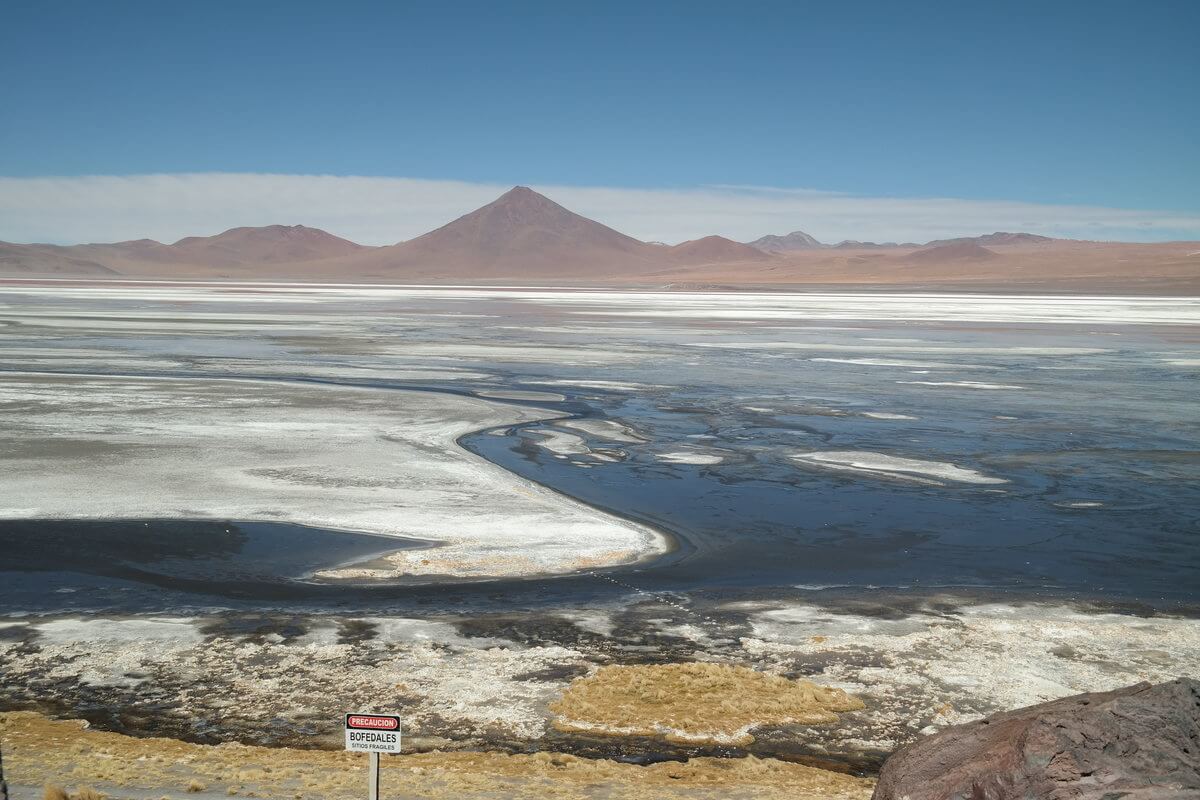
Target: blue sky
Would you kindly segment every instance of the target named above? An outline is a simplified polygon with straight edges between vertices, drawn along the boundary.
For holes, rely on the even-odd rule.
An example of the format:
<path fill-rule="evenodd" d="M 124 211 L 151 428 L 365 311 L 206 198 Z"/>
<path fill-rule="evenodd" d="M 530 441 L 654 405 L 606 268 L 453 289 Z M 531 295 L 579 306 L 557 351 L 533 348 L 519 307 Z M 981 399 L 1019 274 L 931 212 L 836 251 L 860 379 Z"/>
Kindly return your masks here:
<path fill-rule="evenodd" d="M 1200 2 L 828 2 L 490 3 L 60 2 L 6 2 L 0 10 L 0 175 L 11 177 L 204 173 L 381 176 L 502 186 L 514 184 L 678 190 L 720 185 L 819 190 L 872 198 L 940 198 L 1200 213 Z"/>

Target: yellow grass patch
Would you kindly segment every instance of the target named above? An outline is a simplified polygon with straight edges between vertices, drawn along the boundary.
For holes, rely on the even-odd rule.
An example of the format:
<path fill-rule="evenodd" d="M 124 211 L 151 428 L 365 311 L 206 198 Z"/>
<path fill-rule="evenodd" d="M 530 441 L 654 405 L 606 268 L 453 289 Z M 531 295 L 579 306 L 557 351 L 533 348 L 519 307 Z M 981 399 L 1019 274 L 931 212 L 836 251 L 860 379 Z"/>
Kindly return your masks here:
<path fill-rule="evenodd" d="M 673 742 L 743 744 L 754 741 L 750 730 L 763 725 L 836 723 L 840 712 L 863 709 L 863 702 L 841 690 L 760 672 L 745 667 L 704 663 L 603 667 L 591 675 L 576 679 L 550 709 L 559 715 L 554 724 L 561 730 L 637 736 L 661 736 Z"/>
<path fill-rule="evenodd" d="M 64 787 L 51 783 L 45 783 L 42 795 L 43 800 L 106 800 L 106 795 L 88 786 L 79 787 L 74 793 L 69 793 Z"/>

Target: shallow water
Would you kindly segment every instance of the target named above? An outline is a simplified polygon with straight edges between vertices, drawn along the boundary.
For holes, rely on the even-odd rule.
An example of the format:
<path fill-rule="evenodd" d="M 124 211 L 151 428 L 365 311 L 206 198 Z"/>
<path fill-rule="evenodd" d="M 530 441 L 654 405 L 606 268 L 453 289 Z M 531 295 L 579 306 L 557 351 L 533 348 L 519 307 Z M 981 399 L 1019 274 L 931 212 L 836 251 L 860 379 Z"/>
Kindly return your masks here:
<path fill-rule="evenodd" d="M 747 404 L 772 411 L 750 411 L 720 390 L 695 385 L 663 391 L 653 399 L 618 397 L 592 401 L 600 412 L 634 425 L 651 440 L 647 445 L 616 444 L 589 436 L 592 447 L 622 449 L 626 460 L 594 464 L 577 456 L 562 458 L 537 446 L 525 432 L 553 425 L 532 425 L 503 437 L 481 434 L 465 438 L 466 446 L 507 468 L 595 504 L 653 521 L 680 534 L 695 551 L 671 566 L 640 572 L 641 585 L 678 589 L 692 585 L 929 586 L 1001 587 L 1034 593 L 1067 592 L 1167 601 L 1200 599 L 1200 510 L 1194 493 L 1200 477 L 1196 439 L 1153 419 L 1146 407 L 1140 424 L 1132 421 L 1133 404 L 1113 403 L 1110 409 L 1091 399 L 1087 418 L 1048 401 L 1063 394 L 1096 392 L 1078 380 L 1079 373 L 1062 373 L 1036 397 L 971 398 L 952 392 L 885 406 L 918 418 L 881 421 L 862 416 L 861 409 L 879 407 L 877 369 L 843 374 L 834 390 L 819 397 L 759 397 Z M 973 470 L 982 484 L 941 479 L 938 470 L 926 475 L 838 470 L 797 464 L 794 453 L 838 451 L 885 453 Z M 724 461 L 714 466 L 663 462 L 663 443 L 693 442 L 698 452 L 722 454 Z"/>

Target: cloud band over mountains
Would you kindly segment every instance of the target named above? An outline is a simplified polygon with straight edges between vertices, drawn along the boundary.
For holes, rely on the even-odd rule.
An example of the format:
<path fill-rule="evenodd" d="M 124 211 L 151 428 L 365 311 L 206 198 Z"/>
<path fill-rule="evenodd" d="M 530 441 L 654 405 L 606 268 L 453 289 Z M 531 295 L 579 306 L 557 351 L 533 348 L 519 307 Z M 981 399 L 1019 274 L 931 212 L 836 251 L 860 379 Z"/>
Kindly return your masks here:
<path fill-rule="evenodd" d="M 499 184 L 384 177 L 231 173 L 0 178 L 0 241 L 68 244 L 150 238 L 168 243 L 190 235 L 211 235 L 232 227 L 303 223 L 367 245 L 391 244 L 420 235 L 484 204 L 510 187 Z M 674 243 L 716 233 L 740 241 L 802 229 L 821 240 L 922 241 L 1002 230 L 1030 232 L 1054 237 L 1131 241 L 1200 240 L 1200 213 L 941 198 L 895 198 L 764 187 L 712 186 L 689 188 L 617 188 L 533 184 L 533 188 L 580 213 L 643 240 Z"/>

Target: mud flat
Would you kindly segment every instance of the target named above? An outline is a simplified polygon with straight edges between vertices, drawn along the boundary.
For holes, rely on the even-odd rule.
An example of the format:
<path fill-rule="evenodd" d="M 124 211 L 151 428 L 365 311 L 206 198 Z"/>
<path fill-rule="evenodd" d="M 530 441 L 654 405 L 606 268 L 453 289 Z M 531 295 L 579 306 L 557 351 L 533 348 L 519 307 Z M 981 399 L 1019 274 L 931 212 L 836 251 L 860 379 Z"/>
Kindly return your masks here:
<path fill-rule="evenodd" d="M 554 416 L 535 409 L 456 395 L 260 381 L 126 377 L 86 377 L 11 373 L 0 375 L 0 405 L 7 419 L 0 441 L 5 456 L 0 519 L 100 519 L 127 518 L 232 519 L 283 522 L 435 541 L 435 548 L 399 550 L 366 567 L 331 569 L 319 574 L 325 579 L 374 580 L 418 576 L 485 577 L 539 575 L 636 562 L 664 552 L 669 547 L 663 536 L 644 526 L 603 513 L 523 479 L 461 449 L 454 440 L 471 431 Z"/>

